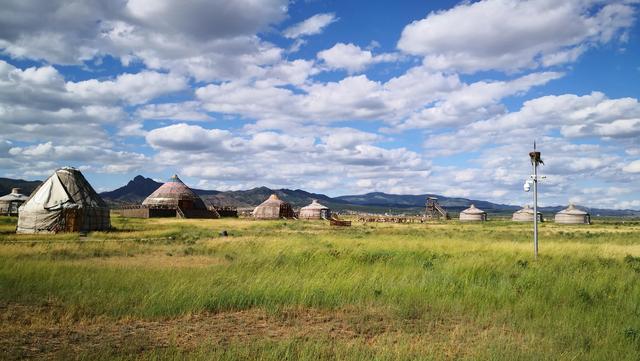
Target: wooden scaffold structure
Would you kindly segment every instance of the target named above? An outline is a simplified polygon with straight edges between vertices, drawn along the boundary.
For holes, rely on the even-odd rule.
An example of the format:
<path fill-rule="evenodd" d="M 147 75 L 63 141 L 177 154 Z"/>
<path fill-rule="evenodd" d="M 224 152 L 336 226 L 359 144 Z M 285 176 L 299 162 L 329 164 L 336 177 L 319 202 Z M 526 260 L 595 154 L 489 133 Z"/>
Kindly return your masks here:
<path fill-rule="evenodd" d="M 438 199 L 435 197 L 427 197 L 427 201 L 426 205 L 425 216 L 426 220 L 441 220 L 439 219 L 449 220 L 450 217 L 447 211 L 438 203 Z"/>

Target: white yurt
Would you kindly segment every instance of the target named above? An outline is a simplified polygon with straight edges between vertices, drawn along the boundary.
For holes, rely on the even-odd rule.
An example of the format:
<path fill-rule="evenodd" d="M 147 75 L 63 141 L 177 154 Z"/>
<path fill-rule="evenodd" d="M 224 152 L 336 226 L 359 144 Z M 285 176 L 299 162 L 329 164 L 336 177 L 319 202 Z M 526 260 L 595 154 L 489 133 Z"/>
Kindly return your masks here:
<path fill-rule="evenodd" d="M 33 192 L 29 198 L 19 209 L 19 215 L 17 227 L 17 233 L 47 233 L 107 230 L 111 229 L 109 208 L 84 177 L 80 171 L 71 167 L 65 167 L 57 170 Z"/>
<path fill-rule="evenodd" d="M 487 213 L 484 211 L 478 208 L 476 208 L 474 204 L 471 204 L 470 207 L 460 212 L 460 216 L 459 217 L 460 221 L 486 221 L 487 219 Z"/>
<path fill-rule="evenodd" d="M 300 219 L 314 220 L 327 219 L 331 218 L 331 212 L 329 208 L 321 204 L 315 199 L 313 199 L 312 203 L 300 209 L 299 216 Z"/>
<path fill-rule="evenodd" d="M 269 219 L 292 218 L 294 217 L 294 212 L 291 204 L 287 202 L 280 199 L 276 194 L 272 194 L 270 197 L 254 209 L 253 213 L 253 217 L 257 219 Z"/>
<path fill-rule="evenodd" d="M 567 208 L 559 212 L 555 216 L 555 222 L 563 224 L 590 224 L 590 216 L 588 212 L 582 210 L 577 208 L 572 203 Z"/>
<path fill-rule="evenodd" d="M 21 205 L 29 198 L 29 196 L 22 194 L 20 188 L 12 188 L 11 193 L 4 196 L 0 197 L 0 214 L 12 215 L 14 216 L 18 214 L 18 210 Z"/>
<path fill-rule="evenodd" d="M 512 221 L 521 222 L 533 222 L 533 218 L 534 210 L 529 205 L 525 205 L 523 208 L 513 213 L 512 220 Z M 543 221 L 542 213 L 538 211 L 537 214 L 539 223 Z"/>

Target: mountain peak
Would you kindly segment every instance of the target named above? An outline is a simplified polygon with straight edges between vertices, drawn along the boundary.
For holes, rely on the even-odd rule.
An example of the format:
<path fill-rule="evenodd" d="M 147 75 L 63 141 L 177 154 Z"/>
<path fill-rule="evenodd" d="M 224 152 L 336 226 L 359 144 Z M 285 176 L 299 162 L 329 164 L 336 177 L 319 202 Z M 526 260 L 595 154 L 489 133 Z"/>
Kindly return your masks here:
<path fill-rule="evenodd" d="M 141 175 L 137 175 L 126 184 L 129 185 L 136 185 L 148 183 L 152 182 L 156 182 L 153 179 L 149 178 L 147 178 Z"/>
<path fill-rule="evenodd" d="M 104 192 L 100 194 L 105 198 L 126 203 L 139 203 L 154 191 L 162 185 L 162 183 L 157 182 L 150 178 L 147 178 L 141 175 L 137 175 L 124 186 L 109 192 Z"/>

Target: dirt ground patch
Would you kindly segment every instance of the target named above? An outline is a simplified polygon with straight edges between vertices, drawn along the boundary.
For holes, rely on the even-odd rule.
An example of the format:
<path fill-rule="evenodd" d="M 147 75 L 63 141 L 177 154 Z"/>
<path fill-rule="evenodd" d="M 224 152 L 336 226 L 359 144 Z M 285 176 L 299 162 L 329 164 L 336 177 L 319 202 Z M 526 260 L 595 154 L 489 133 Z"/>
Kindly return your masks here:
<path fill-rule="evenodd" d="M 52 305 L 32 306 L 16 304 L 0 304 L 0 353 L 10 360 L 63 358 L 105 348 L 124 350 L 137 353 L 153 349 L 175 346 L 188 351 L 208 344 L 222 346 L 232 343 L 250 342 L 255 340 L 314 339 L 320 338 L 348 342 L 357 342 L 375 346 L 378 342 L 392 343 L 400 336 L 417 345 L 427 343 L 451 355 L 465 354 L 465 347 L 488 337 L 496 337 L 490 330 L 461 319 L 398 320 L 382 313 L 370 312 L 364 313 L 353 310 L 322 310 L 306 308 L 287 309 L 269 313 L 261 309 L 213 313 L 203 313 L 158 320 L 123 319 L 117 320 L 102 318 L 74 320 L 61 307 Z"/>

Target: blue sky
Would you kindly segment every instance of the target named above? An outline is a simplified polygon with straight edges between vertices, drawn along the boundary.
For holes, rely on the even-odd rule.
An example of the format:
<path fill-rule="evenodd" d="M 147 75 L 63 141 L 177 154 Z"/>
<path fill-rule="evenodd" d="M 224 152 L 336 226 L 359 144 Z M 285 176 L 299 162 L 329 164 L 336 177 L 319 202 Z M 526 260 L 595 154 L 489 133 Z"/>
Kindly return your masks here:
<path fill-rule="evenodd" d="M 541 203 L 548 205 L 574 202 L 587 206 L 640 209 L 640 30 L 637 1 L 570 0 L 565 2 L 500 0 L 470 1 L 351 1 L 223 0 L 177 2 L 166 0 L 79 1 L 6 1 L 0 19 L 0 176 L 42 180 L 59 166 L 79 166 L 97 190 L 113 190 L 138 174 L 162 180 L 176 172 L 192 187 L 225 190 L 261 186 L 295 188 L 335 195 L 380 191 L 394 193 L 435 193 L 515 204 L 526 204 L 531 196 L 522 191 L 522 184 L 530 171 L 527 154 L 535 138 L 545 161 Z"/>

